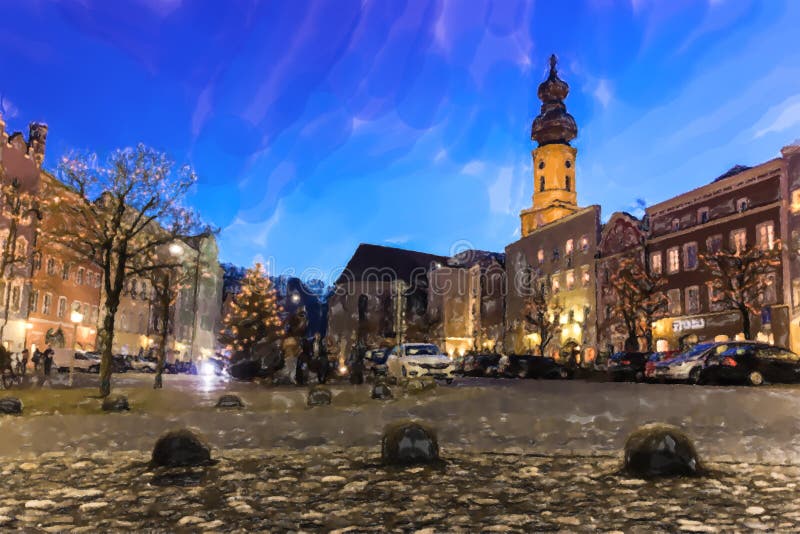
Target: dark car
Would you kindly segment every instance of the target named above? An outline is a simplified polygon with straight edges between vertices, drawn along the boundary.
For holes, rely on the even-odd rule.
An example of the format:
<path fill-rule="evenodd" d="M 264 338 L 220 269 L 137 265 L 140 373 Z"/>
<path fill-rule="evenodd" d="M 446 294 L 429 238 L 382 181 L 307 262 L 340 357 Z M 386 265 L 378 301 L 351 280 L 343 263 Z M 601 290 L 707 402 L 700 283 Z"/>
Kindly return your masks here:
<path fill-rule="evenodd" d="M 467 355 L 464 359 L 463 376 L 474 377 L 497 376 L 499 363 L 501 358 L 499 354 L 477 354 L 475 355 Z"/>
<path fill-rule="evenodd" d="M 367 351 L 365 357 L 365 375 L 374 377 L 381 376 L 386 376 L 388 372 L 388 368 L 386 364 L 390 350 L 387 348 L 383 348 L 379 349 L 372 349 Z"/>
<path fill-rule="evenodd" d="M 732 346 L 722 353 L 713 355 L 707 358 L 703 371 L 704 378 L 709 381 L 728 383 L 744 383 L 755 386 L 759 386 L 765 382 L 776 383 L 795 383 L 800 382 L 800 356 L 787 349 L 766 344 L 754 343 Z"/>
<path fill-rule="evenodd" d="M 644 381 L 646 363 L 650 354 L 645 352 L 619 352 L 614 354 L 609 358 L 607 366 L 607 372 L 610 379 L 614 381 L 632 380 L 638 382 Z"/>
<path fill-rule="evenodd" d="M 552 358 L 548 357 L 527 355 L 521 356 L 513 356 L 509 357 L 510 362 L 515 362 L 509 365 L 510 369 L 518 369 L 518 375 L 524 378 L 543 379 L 569 379 L 573 377 L 573 371 L 565 366 L 558 363 Z"/>

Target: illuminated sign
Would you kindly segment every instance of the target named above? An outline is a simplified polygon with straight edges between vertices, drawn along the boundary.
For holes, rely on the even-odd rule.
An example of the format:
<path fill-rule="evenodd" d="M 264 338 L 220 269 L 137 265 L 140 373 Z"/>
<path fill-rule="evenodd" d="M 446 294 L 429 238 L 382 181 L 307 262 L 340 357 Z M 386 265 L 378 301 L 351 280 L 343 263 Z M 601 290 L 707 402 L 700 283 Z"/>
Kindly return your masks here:
<path fill-rule="evenodd" d="M 705 322 L 703 318 L 696 318 L 690 319 L 676 320 L 672 322 L 672 328 L 673 332 L 678 332 L 701 329 L 705 327 Z"/>

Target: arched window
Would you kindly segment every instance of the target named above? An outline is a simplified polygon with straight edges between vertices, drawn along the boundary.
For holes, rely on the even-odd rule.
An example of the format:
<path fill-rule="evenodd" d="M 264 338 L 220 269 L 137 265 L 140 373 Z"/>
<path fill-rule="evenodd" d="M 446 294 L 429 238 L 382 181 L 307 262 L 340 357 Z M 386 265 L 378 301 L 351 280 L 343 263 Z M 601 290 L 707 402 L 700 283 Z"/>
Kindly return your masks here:
<path fill-rule="evenodd" d="M 569 176 L 566 176 L 565 179 L 565 190 L 569 192 L 570 190 L 571 192 L 571 181 Z"/>
<path fill-rule="evenodd" d="M 542 176 L 540 178 L 540 192 L 545 190 L 545 178 L 546 177 Z"/>

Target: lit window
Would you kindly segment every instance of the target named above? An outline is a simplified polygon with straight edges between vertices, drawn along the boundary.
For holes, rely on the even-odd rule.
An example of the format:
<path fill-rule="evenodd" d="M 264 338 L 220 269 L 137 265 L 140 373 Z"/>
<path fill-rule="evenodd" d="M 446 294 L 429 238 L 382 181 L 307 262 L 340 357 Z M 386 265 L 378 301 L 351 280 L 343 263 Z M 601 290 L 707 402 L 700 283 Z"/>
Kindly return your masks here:
<path fill-rule="evenodd" d="M 575 276 L 574 271 L 571 270 L 566 272 L 566 286 L 567 290 L 571 290 L 574 288 L 575 282 Z"/>
<path fill-rule="evenodd" d="M 588 236 L 582 236 L 580 242 L 581 249 L 583 252 L 587 252 L 589 248 L 589 241 Z"/>
<path fill-rule="evenodd" d="M 730 233 L 731 247 L 735 252 L 740 253 L 745 249 L 747 245 L 746 234 L 746 229 L 738 229 L 734 230 Z"/>
<path fill-rule="evenodd" d="M 650 254 L 650 262 L 651 272 L 655 274 L 662 274 L 662 256 L 661 252 L 655 252 Z"/>
<path fill-rule="evenodd" d="M 760 224 L 756 226 L 757 234 L 757 239 L 758 247 L 764 250 L 772 250 L 775 244 L 774 237 L 774 225 L 772 221 Z"/>
<path fill-rule="evenodd" d="M 697 248 L 697 242 L 691 242 L 684 245 L 684 270 L 693 270 L 697 268 L 698 261 Z"/>
<path fill-rule="evenodd" d="M 681 315 L 681 296 L 680 289 L 676 289 L 672 289 L 667 292 L 667 296 L 669 308 L 669 313 L 672 315 Z"/>
<path fill-rule="evenodd" d="M 566 255 L 569 255 L 573 253 L 574 246 L 573 241 L 573 239 L 570 239 L 566 241 L 565 247 L 565 251 Z"/>
<path fill-rule="evenodd" d="M 537 255 L 538 263 L 541 265 L 544 261 L 544 253 L 543 249 L 539 249 Z"/>
<path fill-rule="evenodd" d="M 583 268 L 581 277 L 582 281 L 582 286 L 584 287 L 588 287 L 590 283 L 591 278 L 590 273 L 588 268 Z"/>
<path fill-rule="evenodd" d="M 671 274 L 679 272 L 680 268 L 679 251 L 678 247 L 674 247 L 667 250 L 667 259 L 668 263 L 667 268 L 669 273 Z"/>
<path fill-rule="evenodd" d="M 705 207 L 698 209 L 698 216 L 697 214 L 698 223 L 701 224 L 708 222 L 709 218 L 709 208 Z"/>
<path fill-rule="evenodd" d="M 793 305 L 796 309 L 800 304 L 800 279 L 792 279 L 792 299 Z"/>
<path fill-rule="evenodd" d="M 558 278 L 555 274 L 552 279 L 552 289 L 553 293 L 558 293 L 560 290 L 560 283 Z"/>
<path fill-rule="evenodd" d="M 791 197 L 791 210 L 795 213 L 800 212 L 800 189 L 792 190 Z"/>
<path fill-rule="evenodd" d="M 688 314 L 694 314 L 699 313 L 700 309 L 700 291 L 698 286 L 691 286 L 691 287 L 686 288 L 685 298 L 686 296 L 686 310 Z"/>

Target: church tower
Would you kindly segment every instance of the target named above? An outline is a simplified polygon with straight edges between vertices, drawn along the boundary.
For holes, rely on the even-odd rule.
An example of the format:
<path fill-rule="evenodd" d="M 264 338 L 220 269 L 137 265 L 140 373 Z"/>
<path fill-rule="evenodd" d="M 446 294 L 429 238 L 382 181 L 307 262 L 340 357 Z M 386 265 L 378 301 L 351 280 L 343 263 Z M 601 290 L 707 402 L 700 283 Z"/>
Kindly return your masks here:
<path fill-rule="evenodd" d="M 567 111 L 563 101 L 569 92 L 569 86 L 558 77 L 556 67 L 557 59 L 555 55 L 551 55 L 549 77 L 538 87 L 538 96 L 542 103 L 540 112 L 532 124 L 531 139 L 537 142 L 539 146 L 532 151 L 534 191 L 532 199 L 533 206 L 521 212 L 521 234 L 524 238 L 537 228 L 566 216 L 578 210 L 575 179 L 575 162 L 577 150 L 569 144 L 577 135 L 577 127 L 574 119 Z"/>

